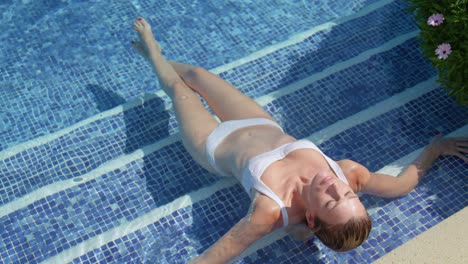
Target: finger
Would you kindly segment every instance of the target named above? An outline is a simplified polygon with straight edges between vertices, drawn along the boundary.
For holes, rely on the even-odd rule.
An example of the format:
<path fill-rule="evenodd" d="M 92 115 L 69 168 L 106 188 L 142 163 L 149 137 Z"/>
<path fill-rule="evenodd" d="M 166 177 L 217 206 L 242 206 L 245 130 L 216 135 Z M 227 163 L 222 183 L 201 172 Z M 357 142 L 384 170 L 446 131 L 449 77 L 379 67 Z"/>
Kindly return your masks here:
<path fill-rule="evenodd" d="M 468 158 L 465 156 L 459 153 L 456 153 L 455 156 L 465 161 L 466 162 L 468 162 Z"/>
<path fill-rule="evenodd" d="M 468 149 L 460 147 L 458 147 L 457 150 L 458 152 L 463 153 L 467 153 L 468 155 Z"/>
<path fill-rule="evenodd" d="M 448 140 L 463 141 L 468 142 L 468 137 L 455 137 L 451 138 L 447 138 L 447 140 Z"/>

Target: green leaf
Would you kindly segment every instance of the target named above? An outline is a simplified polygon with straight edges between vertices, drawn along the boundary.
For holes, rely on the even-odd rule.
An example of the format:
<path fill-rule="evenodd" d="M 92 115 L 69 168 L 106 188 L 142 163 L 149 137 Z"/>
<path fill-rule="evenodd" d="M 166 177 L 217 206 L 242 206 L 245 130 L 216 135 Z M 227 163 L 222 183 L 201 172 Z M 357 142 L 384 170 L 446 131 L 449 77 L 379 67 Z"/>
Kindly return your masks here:
<path fill-rule="evenodd" d="M 423 54 L 432 64 L 434 68 L 438 69 L 439 75 L 438 82 L 442 84 L 445 89 L 449 90 L 449 94 L 455 97 L 458 103 L 468 104 L 468 4 L 468 0 L 440 0 L 436 1 L 418 0 L 407 0 L 409 4 L 408 11 L 415 19 L 421 32 L 418 37 L 421 41 L 420 46 Z M 435 54 L 436 47 L 443 43 L 450 43 L 452 48 L 452 52 L 446 60 L 439 60 Z M 445 18 L 444 23 L 437 27 L 428 26 L 426 23 L 429 16 L 436 13 L 442 13 Z"/>

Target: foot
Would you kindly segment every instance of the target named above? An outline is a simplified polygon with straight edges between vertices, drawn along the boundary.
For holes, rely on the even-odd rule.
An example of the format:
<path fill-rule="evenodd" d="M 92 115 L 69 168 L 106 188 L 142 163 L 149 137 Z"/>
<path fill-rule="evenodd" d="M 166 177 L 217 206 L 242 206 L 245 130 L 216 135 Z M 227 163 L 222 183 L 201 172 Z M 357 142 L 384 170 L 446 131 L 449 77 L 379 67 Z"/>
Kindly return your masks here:
<path fill-rule="evenodd" d="M 132 40 L 131 43 L 136 52 L 142 56 L 145 59 L 149 61 L 150 59 L 150 57 L 149 52 L 144 43 L 141 42 L 143 41 L 137 40 Z M 159 53 L 161 53 L 161 49 L 159 45 L 156 45 L 156 50 L 159 50 Z"/>
<path fill-rule="evenodd" d="M 132 44 L 136 51 L 144 58 L 148 60 L 150 59 L 150 52 L 155 52 L 159 54 L 162 52 L 160 46 L 155 39 L 152 33 L 150 24 L 143 18 L 139 18 L 133 22 L 133 29 L 138 33 L 139 37 L 139 41 L 132 41 Z"/>

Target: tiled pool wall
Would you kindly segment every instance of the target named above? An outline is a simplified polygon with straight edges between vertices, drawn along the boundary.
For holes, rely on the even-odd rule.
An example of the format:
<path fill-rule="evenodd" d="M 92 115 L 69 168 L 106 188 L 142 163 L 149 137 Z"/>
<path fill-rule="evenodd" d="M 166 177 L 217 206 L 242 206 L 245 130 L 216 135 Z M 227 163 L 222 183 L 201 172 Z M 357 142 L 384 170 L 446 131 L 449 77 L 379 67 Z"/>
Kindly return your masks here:
<path fill-rule="evenodd" d="M 146 145 L 161 139 L 177 131 L 172 114 L 164 110 L 164 102 L 160 99 L 154 99 L 142 105 L 90 123 L 80 127 L 46 144 L 31 148 L 3 160 L 2 173 L 12 176 L 1 179 L 5 187 L 13 186 L 24 191 L 16 191 L 5 188 L 1 191 L 11 194 L 2 197 L 2 200 L 18 198 L 32 190 L 59 180 L 68 179 L 91 171 L 107 161 L 124 154 L 128 154 Z M 385 98 L 412 86 L 428 78 L 434 74 L 433 70 L 421 57 L 417 48 L 417 40 L 410 40 L 386 52 L 379 53 L 365 61 L 312 83 L 303 89 L 280 98 L 265 106 L 282 124 L 291 135 L 302 138 L 351 114 L 359 111 Z M 269 72 L 255 69 L 262 65 L 268 65 L 272 75 L 281 74 L 287 75 L 287 70 L 297 68 L 298 60 L 288 60 L 289 56 L 278 56 L 283 50 L 276 52 L 221 74 L 225 78 L 235 84 L 237 76 L 245 72 L 251 74 Z M 238 86 L 247 93 L 256 92 L 251 96 L 257 99 L 260 95 L 283 88 L 281 80 L 257 83 L 249 87 Z M 293 49 L 299 46 L 305 51 L 308 47 L 303 43 L 310 43 L 309 38 L 288 49 Z M 374 13 L 382 13 L 381 9 L 368 16 L 369 21 L 380 21 Z M 314 70 L 309 70 L 302 76 L 298 76 L 297 81 L 314 74 Z M 303 109 L 317 109 L 313 115 L 306 115 Z M 102 91 L 100 97 L 102 101 L 111 96 Z M 402 6 L 394 4 L 394 10 L 404 11 Z M 17 183 L 22 181 L 35 183 L 27 186 Z M 346 48 L 342 47 L 335 52 L 345 53 Z M 255 81 L 255 76 L 250 77 L 246 73 L 244 77 Z M 347 93 L 347 100 L 337 100 Z M 271 61 L 279 60 L 275 69 Z M 286 84 L 292 84 L 291 80 L 286 80 Z M 403 78 L 390 78 L 394 76 L 402 76 Z M 385 39 L 375 45 L 385 43 Z M 361 38 L 363 42 L 367 43 L 366 38 Z M 405 58 L 401 58 L 401 54 L 405 54 Z M 358 20 L 364 20 L 366 16 Z"/>
<path fill-rule="evenodd" d="M 124 41 L 131 39 L 131 31 L 121 30 L 140 13 L 160 26 L 154 28 L 170 58 L 198 64 L 211 69 L 247 55 L 264 47 L 287 39 L 292 33 L 305 31 L 338 17 L 347 17 L 374 2 L 386 4 L 374 11 L 317 32 L 293 44 L 234 67 L 220 68 L 220 75 L 257 100 L 276 117 L 289 133 L 298 138 L 308 137 L 344 119 L 354 116 L 380 102 L 396 97 L 401 105 L 338 132 L 319 145 L 333 159 L 349 158 L 364 164 L 372 170 L 377 170 L 426 145 L 436 129 L 449 133 L 467 125 L 467 108 L 459 106 L 435 83 L 413 99 L 407 99 L 401 94 L 433 78 L 436 74 L 422 57 L 414 33 L 418 31 L 407 14 L 405 1 L 346 1 L 341 14 L 330 5 L 312 14 L 297 1 L 287 12 L 262 4 L 251 10 L 228 1 L 210 2 L 201 9 L 183 1 L 160 4 L 157 9 L 151 1 L 134 1 L 118 5 L 98 2 L 88 5 L 71 1 L 54 7 L 45 2 L 31 15 L 31 22 L 17 26 L 24 30 L 37 31 L 39 37 L 16 49 L 11 46 L 1 51 L 10 53 L 11 64 L 2 64 L 3 77 L 0 81 L 12 89 L 1 90 L 10 100 L 2 101 L 2 108 L 8 110 L 0 135 L 3 149 L 52 132 L 57 136 L 0 153 L 1 206 L 5 209 L 0 218 L 0 260 L 6 263 L 34 263 L 57 259 L 67 259 L 76 263 L 182 263 L 206 249 L 245 214 L 250 201 L 241 186 L 207 173 L 192 161 L 180 143 L 172 111 L 164 98 L 153 98 L 138 106 L 138 95 L 158 89 L 148 66 L 143 66 Z M 402 199 L 382 199 L 365 195 L 361 198 L 369 208 L 374 227 L 368 240 L 358 249 L 342 254 L 331 252 L 315 240 L 303 244 L 288 237 L 272 240 L 236 263 L 369 263 L 466 206 L 464 182 L 468 165 L 454 158 L 440 159 L 418 188 Z M 261 18 L 257 25 L 251 21 L 258 9 L 280 15 Z M 4 4 L 0 8 L 17 15 L 26 14 L 28 10 Z M 56 42 L 63 28 L 53 22 L 69 23 L 66 39 Z M 81 17 L 72 10 L 89 11 L 88 21 L 75 22 Z M 252 29 L 247 37 L 229 26 Z M 128 101 L 135 103 L 119 111 L 111 108 Z M 8 129 L 17 117 L 24 121 L 20 127 Z M 81 41 L 66 47 L 65 42 L 78 36 Z M 301 18 L 299 25 L 288 19 L 292 13 Z M 59 135 L 60 131 L 83 120 L 82 124 Z M 12 29 L 4 24 L 5 34 L 15 37 Z M 34 201 L 24 197 L 31 193 L 39 195 Z M 123 227 L 143 225 L 130 232 Z M 208 193 L 206 198 L 199 198 L 200 191 Z M 193 29 L 195 22 L 206 26 Z M 101 112 L 97 119 L 86 119 Z M 86 50 L 93 43 L 97 48 Z"/>
<path fill-rule="evenodd" d="M 318 2 L 309 3 L 298 1 L 281 8 L 263 2 L 249 1 L 242 3 L 227 1 L 205 1 L 200 3 L 191 1 L 139 1 L 119 2 L 93 1 L 89 2 L 75 1 L 41 1 L 6 2 L 0 5 L 0 10 L 3 14 L 0 26 L 4 42 L 0 51 L 5 59 L 0 68 L 1 101 L 0 138 L 1 150 L 15 145 L 62 129 L 140 95 L 145 92 L 154 92 L 158 87 L 149 67 L 132 49 L 129 41 L 136 37 L 131 28 L 131 21 L 139 16 L 145 16 L 153 25 L 154 32 L 170 59 L 198 65 L 211 69 L 248 55 L 273 43 L 280 42 L 293 35 L 342 16 L 350 15 L 376 1 L 355 0 L 351 1 L 337 1 L 324 5 Z"/>

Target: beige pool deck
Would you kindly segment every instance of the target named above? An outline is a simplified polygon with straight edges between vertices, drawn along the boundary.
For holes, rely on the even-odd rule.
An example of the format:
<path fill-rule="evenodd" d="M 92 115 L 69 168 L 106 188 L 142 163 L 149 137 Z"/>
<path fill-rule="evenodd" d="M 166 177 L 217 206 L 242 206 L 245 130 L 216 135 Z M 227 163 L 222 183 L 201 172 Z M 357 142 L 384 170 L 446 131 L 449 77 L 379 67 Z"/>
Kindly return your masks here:
<path fill-rule="evenodd" d="M 413 263 L 417 264 L 432 263 L 450 264 L 453 263 L 468 263 L 468 207 L 465 208 L 423 233 L 397 248 L 375 262 L 377 264 L 398 264 Z"/>

